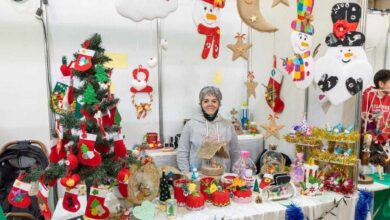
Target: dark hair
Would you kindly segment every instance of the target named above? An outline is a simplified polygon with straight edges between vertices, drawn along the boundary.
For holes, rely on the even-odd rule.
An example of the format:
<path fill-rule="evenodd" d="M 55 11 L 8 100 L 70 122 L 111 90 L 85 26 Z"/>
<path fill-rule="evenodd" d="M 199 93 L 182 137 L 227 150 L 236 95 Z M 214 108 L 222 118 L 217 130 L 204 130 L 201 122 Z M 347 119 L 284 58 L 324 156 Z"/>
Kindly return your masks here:
<path fill-rule="evenodd" d="M 374 83 L 376 88 L 378 89 L 379 87 L 379 83 L 380 81 L 384 83 L 386 83 L 389 79 L 390 81 L 390 70 L 386 69 L 381 69 L 383 70 L 380 70 L 375 74 L 374 79 Z"/>

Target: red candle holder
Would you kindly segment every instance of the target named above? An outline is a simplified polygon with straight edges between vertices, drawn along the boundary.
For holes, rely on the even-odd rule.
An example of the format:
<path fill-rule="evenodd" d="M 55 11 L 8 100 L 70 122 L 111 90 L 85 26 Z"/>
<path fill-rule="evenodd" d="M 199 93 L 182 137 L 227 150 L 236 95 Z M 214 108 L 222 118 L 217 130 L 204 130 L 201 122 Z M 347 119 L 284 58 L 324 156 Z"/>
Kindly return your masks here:
<path fill-rule="evenodd" d="M 190 182 L 189 179 L 178 179 L 174 181 L 174 197 L 177 201 L 177 205 L 180 206 L 185 206 L 186 204 L 186 196 L 184 194 L 183 185 L 188 184 Z"/>
<path fill-rule="evenodd" d="M 206 201 L 211 201 L 211 196 L 207 193 L 205 191 L 207 187 L 209 187 L 214 180 L 214 178 L 212 177 L 204 177 L 200 179 L 200 191 L 203 195 Z"/>

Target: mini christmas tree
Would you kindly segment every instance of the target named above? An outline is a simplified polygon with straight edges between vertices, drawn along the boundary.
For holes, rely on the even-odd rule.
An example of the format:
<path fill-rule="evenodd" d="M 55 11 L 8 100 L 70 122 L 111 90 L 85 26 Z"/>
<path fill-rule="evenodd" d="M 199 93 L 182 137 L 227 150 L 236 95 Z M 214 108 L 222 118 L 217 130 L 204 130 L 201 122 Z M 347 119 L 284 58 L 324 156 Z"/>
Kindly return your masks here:
<path fill-rule="evenodd" d="M 103 66 L 104 65 L 99 64 L 97 65 L 96 66 L 96 72 L 95 77 L 97 81 L 97 82 L 101 83 L 105 83 L 109 81 L 109 79 L 107 75 L 106 71 Z"/>
<path fill-rule="evenodd" d="M 259 187 L 258 180 L 256 177 L 253 190 L 255 192 L 260 192 Z"/>
<path fill-rule="evenodd" d="M 160 186 L 159 184 L 160 190 L 160 201 L 163 202 L 164 202 L 171 198 L 170 192 L 169 189 L 168 179 L 165 173 L 165 171 L 163 171 L 162 174 L 162 176 L 160 180 Z"/>

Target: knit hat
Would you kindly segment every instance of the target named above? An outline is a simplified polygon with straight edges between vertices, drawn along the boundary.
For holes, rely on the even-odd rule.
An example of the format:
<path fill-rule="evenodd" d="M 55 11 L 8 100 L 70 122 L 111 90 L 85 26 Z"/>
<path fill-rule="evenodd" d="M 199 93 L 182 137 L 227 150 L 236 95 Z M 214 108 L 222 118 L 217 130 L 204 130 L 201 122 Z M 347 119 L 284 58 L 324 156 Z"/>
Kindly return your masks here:
<path fill-rule="evenodd" d="M 365 38 L 364 34 L 356 31 L 361 15 L 361 8 L 359 4 L 353 3 L 338 3 L 332 7 L 331 15 L 333 24 L 333 33 L 328 34 L 325 41 L 329 47 L 346 46 L 361 46 L 365 43 Z"/>
<path fill-rule="evenodd" d="M 314 0 L 297 0 L 297 18 L 291 22 L 291 28 L 296 31 L 306 33 L 311 35 L 314 34 L 314 26 L 310 24 L 313 20 L 312 12 L 314 5 Z"/>
<path fill-rule="evenodd" d="M 222 98 L 222 94 L 220 90 L 217 88 L 213 86 L 207 86 L 202 88 L 199 94 L 199 103 L 202 103 L 202 101 L 206 95 L 211 95 L 217 98 L 219 103 L 221 103 Z"/>
<path fill-rule="evenodd" d="M 208 3 L 214 5 L 215 7 L 222 8 L 225 6 L 225 0 L 203 0 L 203 1 Z"/>

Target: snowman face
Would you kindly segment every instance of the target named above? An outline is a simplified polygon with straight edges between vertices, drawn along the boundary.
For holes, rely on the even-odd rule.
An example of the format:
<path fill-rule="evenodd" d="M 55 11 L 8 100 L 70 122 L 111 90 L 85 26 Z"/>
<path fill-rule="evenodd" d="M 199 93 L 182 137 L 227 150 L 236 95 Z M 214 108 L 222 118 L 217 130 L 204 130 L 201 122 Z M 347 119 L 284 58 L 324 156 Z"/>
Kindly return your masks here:
<path fill-rule="evenodd" d="M 207 27 L 213 28 L 219 26 L 220 20 L 220 8 L 214 6 L 214 5 L 204 2 L 200 0 L 196 0 L 195 5 L 193 11 L 193 19 L 196 25 L 202 24 L 203 25 Z"/>
<path fill-rule="evenodd" d="M 337 59 L 341 61 L 342 61 L 342 63 L 346 64 L 352 61 L 352 62 L 358 60 L 367 60 L 366 54 L 365 53 L 362 47 L 340 47 L 339 49 L 338 47 L 338 52 Z"/>
<path fill-rule="evenodd" d="M 310 48 L 312 41 L 312 36 L 308 34 L 301 32 L 296 31 L 292 31 L 291 36 L 291 41 L 294 52 L 298 54 L 302 54 L 310 50 Z"/>

